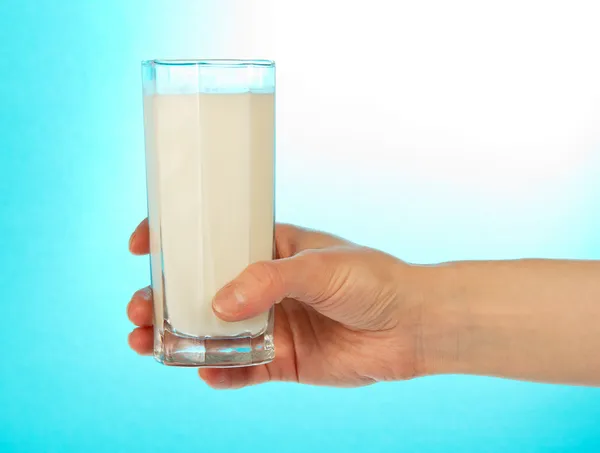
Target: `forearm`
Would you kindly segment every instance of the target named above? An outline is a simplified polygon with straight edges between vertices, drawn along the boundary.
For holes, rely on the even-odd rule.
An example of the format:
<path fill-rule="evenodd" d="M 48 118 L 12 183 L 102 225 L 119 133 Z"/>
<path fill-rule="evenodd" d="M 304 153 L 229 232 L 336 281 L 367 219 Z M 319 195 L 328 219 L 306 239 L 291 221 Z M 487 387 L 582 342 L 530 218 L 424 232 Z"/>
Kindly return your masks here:
<path fill-rule="evenodd" d="M 494 376 L 546 382 L 588 385 L 600 385 L 600 262 L 584 261 L 517 260 L 490 262 L 459 262 L 421 269 L 420 280 L 422 284 L 423 316 L 417 347 L 424 374 L 468 374 Z"/>

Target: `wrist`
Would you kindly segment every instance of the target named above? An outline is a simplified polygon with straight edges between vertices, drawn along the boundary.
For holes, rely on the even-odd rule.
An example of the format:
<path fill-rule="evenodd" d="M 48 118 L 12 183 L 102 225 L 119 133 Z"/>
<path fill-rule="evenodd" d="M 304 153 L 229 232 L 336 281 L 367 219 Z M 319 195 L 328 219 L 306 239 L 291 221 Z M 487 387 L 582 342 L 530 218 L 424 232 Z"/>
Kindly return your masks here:
<path fill-rule="evenodd" d="M 464 362 L 464 358 L 461 341 L 465 339 L 466 321 L 469 312 L 466 294 L 468 290 L 462 279 L 460 267 L 451 264 L 430 266 L 411 266 L 413 276 L 411 282 L 413 297 L 419 301 L 419 321 L 415 337 L 415 367 L 418 376 L 462 373 L 469 367 Z"/>

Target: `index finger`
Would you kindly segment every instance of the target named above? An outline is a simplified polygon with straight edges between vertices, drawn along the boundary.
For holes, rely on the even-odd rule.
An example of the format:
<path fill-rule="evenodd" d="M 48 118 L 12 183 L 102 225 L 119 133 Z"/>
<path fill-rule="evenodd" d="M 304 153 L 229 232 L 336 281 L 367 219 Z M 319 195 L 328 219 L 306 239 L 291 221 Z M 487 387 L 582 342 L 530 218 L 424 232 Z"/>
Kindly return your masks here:
<path fill-rule="evenodd" d="M 276 224 L 275 237 L 277 258 L 285 258 L 290 257 L 302 251 L 310 249 L 318 249 L 335 246 L 348 245 L 350 242 L 333 235 L 288 224 Z M 144 255 L 150 253 L 149 236 L 149 228 L 148 219 L 146 218 L 137 226 L 130 239 L 129 246 L 131 253 L 138 255 Z"/>
<path fill-rule="evenodd" d="M 278 259 L 291 257 L 303 251 L 311 249 L 321 249 L 329 247 L 341 246 L 350 244 L 350 242 L 336 236 L 326 233 L 296 226 L 289 224 L 277 224 L 275 232 L 276 254 Z"/>
<path fill-rule="evenodd" d="M 129 248 L 130 252 L 136 255 L 144 255 L 150 253 L 149 234 L 149 229 L 148 218 L 146 218 L 138 225 L 132 234 L 129 241 Z"/>

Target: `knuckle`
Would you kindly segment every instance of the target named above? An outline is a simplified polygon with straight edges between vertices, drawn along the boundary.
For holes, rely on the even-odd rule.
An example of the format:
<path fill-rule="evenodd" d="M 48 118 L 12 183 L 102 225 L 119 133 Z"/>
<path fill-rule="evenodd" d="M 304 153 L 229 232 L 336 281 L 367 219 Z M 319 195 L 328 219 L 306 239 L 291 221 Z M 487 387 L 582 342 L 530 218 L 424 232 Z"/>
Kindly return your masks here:
<path fill-rule="evenodd" d="M 250 265 L 247 269 L 248 276 L 257 282 L 260 286 L 265 288 L 274 286 L 279 287 L 282 283 L 282 278 L 278 271 L 277 266 L 270 262 L 258 262 Z"/>

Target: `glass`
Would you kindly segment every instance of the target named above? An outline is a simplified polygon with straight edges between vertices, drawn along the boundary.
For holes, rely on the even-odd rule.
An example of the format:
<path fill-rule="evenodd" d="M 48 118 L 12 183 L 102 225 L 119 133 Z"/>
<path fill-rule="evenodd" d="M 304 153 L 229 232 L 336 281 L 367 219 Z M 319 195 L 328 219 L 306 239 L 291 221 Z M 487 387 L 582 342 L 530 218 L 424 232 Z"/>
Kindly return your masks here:
<path fill-rule="evenodd" d="M 142 63 L 148 209 L 150 232 L 150 261 L 154 308 L 154 357 L 165 365 L 207 367 L 230 367 L 254 365 L 269 362 L 274 358 L 273 329 L 273 310 L 251 319 L 239 322 L 225 322 L 215 316 L 212 309 L 212 300 L 216 292 L 254 262 L 274 259 L 275 64 L 265 60 L 151 60 Z"/>

